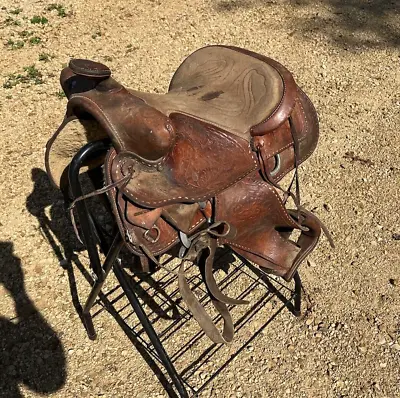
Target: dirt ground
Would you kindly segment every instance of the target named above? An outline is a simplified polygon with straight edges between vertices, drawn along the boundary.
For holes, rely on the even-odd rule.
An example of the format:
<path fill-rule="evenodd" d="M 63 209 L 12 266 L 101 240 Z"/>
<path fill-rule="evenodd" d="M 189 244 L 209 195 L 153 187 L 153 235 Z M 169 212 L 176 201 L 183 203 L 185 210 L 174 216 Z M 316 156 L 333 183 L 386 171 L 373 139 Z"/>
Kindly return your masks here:
<path fill-rule="evenodd" d="M 274 58 L 286 66 L 315 104 L 320 118 L 321 137 L 316 152 L 301 168 L 303 200 L 326 222 L 334 237 L 336 249 L 332 250 L 324 237 L 309 263 L 300 267 L 304 285 L 313 303 L 312 311 L 306 318 L 298 319 L 283 310 L 254 341 L 201 393 L 200 397 L 383 397 L 400 397 L 400 165 L 399 161 L 400 91 L 400 5 L 398 1 L 362 0 L 233 1 L 209 0 L 68 1 L 55 5 L 48 1 L 26 1 L 2 0 L 0 7 L 0 134 L 1 140 L 0 165 L 0 397 L 17 397 L 158 397 L 167 396 L 155 374 L 109 313 L 103 310 L 94 318 L 99 336 L 95 342 L 87 338 L 71 296 L 71 264 L 87 263 L 87 256 L 74 239 L 70 224 L 64 213 L 61 195 L 51 187 L 44 171 L 44 150 L 46 142 L 62 120 L 67 100 L 60 94 L 59 73 L 70 58 L 89 58 L 105 63 L 112 69 L 115 78 L 129 87 L 154 92 L 165 92 L 172 74 L 186 56 L 204 45 L 222 43 L 247 48 Z M 223 348 L 212 360 L 194 375 L 195 384 L 207 378 L 222 357 L 229 355 L 231 348 Z M 182 339 L 199 331 L 195 323 L 190 322 L 187 330 L 178 330 L 168 343 L 170 349 L 176 348 Z M 249 323 L 236 342 L 243 342 L 264 320 L 258 319 Z M 89 291 L 75 266 L 75 275 L 80 294 Z M 264 307 L 271 313 L 276 303 Z"/>

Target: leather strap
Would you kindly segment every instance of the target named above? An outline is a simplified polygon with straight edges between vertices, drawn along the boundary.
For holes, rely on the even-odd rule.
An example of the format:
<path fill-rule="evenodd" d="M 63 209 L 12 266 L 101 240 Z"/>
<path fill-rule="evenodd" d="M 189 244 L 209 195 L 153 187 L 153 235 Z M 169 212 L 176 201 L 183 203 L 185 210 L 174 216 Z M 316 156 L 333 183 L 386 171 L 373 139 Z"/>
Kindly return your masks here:
<path fill-rule="evenodd" d="M 65 115 L 63 120 L 62 122 L 51 138 L 50 138 L 46 144 L 45 159 L 45 165 L 46 171 L 52 184 L 57 188 L 59 188 L 57 183 L 51 171 L 50 164 L 50 152 L 53 144 L 56 139 L 68 123 L 78 118 L 74 115 L 70 116 Z"/>
<path fill-rule="evenodd" d="M 232 319 L 227 307 L 225 304 L 214 299 L 210 299 L 215 308 L 220 314 L 224 322 L 222 335 L 214 323 L 212 319 L 203 306 L 191 290 L 185 276 L 184 266 L 186 261 L 184 260 L 181 264 L 178 273 L 178 282 L 181 295 L 193 316 L 205 333 L 214 343 L 227 343 L 233 340 L 234 332 L 234 327 Z"/>
<path fill-rule="evenodd" d="M 180 265 L 178 272 L 178 284 L 181 296 L 195 319 L 208 337 L 215 343 L 227 343 L 233 340 L 234 332 L 234 327 L 231 315 L 226 304 L 236 305 L 243 304 L 248 304 L 248 301 L 235 299 L 228 297 L 221 292 L 213 276 L 213 265 L 215 253 L 217 246 L 217 240 L 211 235 L 225 235 L 230 233 L 230 228 L 223 234 L 213 231 L 213 229 L 218 227 L 224 223 L 218 222 L 204 230 L 194 235 L 197 237 L 191 241 L 191 246 L 185 256 Z M 218 329 L 210 316 L 190 288 L 185 275 L 185 262 L 192 261 L 192 257 L 197 254 L 197 258 L 201 258 L 201 251 L 208 249 L 209 253 L 205 262 L 199 261 L 199 266 L 202 276 L 213 305 L 222 318 L 224 323 L 222 334 Z M 141 245 L 143 252 L 154 262 L 159 266 L 171 273 L 176 274 L 176 272 L 169 270 L 157 261 L 153 254 L 145 246 Z M 199 240 L 208 233 L 208 243 Z M 200 248 L 195 245 L 199 244 Z"/>
<path fill-rule="evenodd" d="M 215 254 L 217 246 L 217 240 L 213 238 L 210 238 L 209 249 L 209 254 L 205 262 L 205 271 L 204 275 L 205 283 L 208 289 L 211 296 L 219 302 L 232 305 L 249 304 L 249 301 L 231 298 L 223 294 L 219 288 L 215 280 L 213 273 L 213 266 Z"/>

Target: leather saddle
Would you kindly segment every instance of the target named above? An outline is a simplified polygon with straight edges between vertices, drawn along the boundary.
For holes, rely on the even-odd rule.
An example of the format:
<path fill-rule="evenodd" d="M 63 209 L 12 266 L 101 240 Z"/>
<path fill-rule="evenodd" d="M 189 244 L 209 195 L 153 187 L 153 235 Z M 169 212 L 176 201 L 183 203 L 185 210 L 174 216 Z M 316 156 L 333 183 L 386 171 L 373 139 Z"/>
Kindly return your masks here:
<path fill-rule="evenodd" d="M 300 204 L 297 168 L 315 151 L 319 132 L 317 114 L 309 98 L 296 84 L 290 72 L 277 61 L 241 48 L 220 45 L 201 48 L 186 58 L 174 74 L 166 94 L 152 94 L 128 89 L 113 79 L 108 66 L 88 60 L 73 59 L 61 73 L 60 82 L 68 100 L 65 119 L 46 147 L 46 169 L 53 182 L 61 188 L 67 184 L 66 171 L 73 155 L 86 142 L 109 137 L 113 145 L 105 158 L 86 166 L 90 168 L 104 163 L 105 188 L 75 200 L 82 200 L 99 193 L 107 192 L 119 229 L 130 251 L 140 258 L 144 270 L 149 270 L 149 262 L 162 266 L 160 256 L 178 246 L 182 261 L 178 276 L 179 286 L 183 298 L 206 334 L 215 342 L 227 342 L 233 339 L 233 324 L 226 304 L 243 304 L 243 301 L 230 298 L 221 293 L 213 277 L 213 259 L 217 246 L 226 245 L 267 272 L 277 275 L 289 282 L 301 263 L 317 244 L 321 231 L 321 222 Z M 213 304 L 224 320 L 222 335 L 190 289 L 185 278 L 185 260 L 197 261 Z M 281 187 L 280 180 L 294 169 L 293 176 L 288 189 Z M 293 211 L 286 208 L 290 197 L 295 205 Z"/>

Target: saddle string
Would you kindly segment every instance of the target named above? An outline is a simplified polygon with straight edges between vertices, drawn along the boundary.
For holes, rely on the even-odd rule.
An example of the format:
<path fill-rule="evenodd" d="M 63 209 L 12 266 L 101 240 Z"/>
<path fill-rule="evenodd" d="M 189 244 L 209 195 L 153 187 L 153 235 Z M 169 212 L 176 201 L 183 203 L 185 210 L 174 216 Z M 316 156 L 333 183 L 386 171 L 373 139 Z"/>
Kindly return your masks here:
<path fill-rule="evenodd" d="M 83 242 L 81 238 L 77 227 L 73 210 L 75 207 L 77 202 L 96 196 L 103 194 L 109 191 L 114 188 L 118 188 L 123 189 L 132 177 L 134 172 L 129 171 L 127 175 L 113 183 L 107 185 L 102 188 L 96 190 L 87 194 L 82 195 L 74 199 L 70 206 L 68 208 L 69 213 L 74 232 L 79 242 L 83 245 Z"/>
<path fill-rule="evenodd" d="M 235 305 L 244 304 L 248 304 L 248 301 L 231 298 L 222 293 L 215 280 L 213 274 L 213 266 L 215 253 L 217 246 L 217 237 L 223 237 L 228 235 L 231 231 L 230 225 L 222 220 L 211 225 L 207 228 L 195 234 L 189 238 L 190 242 L 190 246 L 187 251 L 180 264 L 178 272 L 169 269 L 159 262 L 149 248 L 145 245 L 139 244 L 140 249 L 158 266 L 170 273 L 178 276 L 178 283 L 181 296 L 188 308 L 207 336 L 216 343 L 226 343 L 232 341 L 234 333 L 234 328 L 232 319 L 226 304 Z M 223 330 L 221 334 L 214 322 L 198 299 L 191 290 L 185 275 L 185 263 L 192 262 L 194 257 L 197 257 L 201 275 L 214 307 L 221 316 L 223 320 Z M 205 261 L 201 261 L 201 254 L 206 248 L 210 251 Z M 223 224 L 228 224 L 227 230 L 221 233 L 215 230 Z M 206 240 L 201 238 L 208 236 Z M 200 247 L 197 246 L 200 242 Z"/>

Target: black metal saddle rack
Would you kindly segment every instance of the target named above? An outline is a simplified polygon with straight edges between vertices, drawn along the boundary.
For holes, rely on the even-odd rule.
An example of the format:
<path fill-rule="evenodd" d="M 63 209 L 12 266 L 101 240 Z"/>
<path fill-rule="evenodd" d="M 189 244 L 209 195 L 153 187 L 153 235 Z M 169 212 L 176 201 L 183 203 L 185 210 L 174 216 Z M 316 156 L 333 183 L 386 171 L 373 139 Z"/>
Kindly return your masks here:
<path fill-rule="evenodd" d="M 199 381 L 198 373 L 216 353 L 222 354 L 223 346 L 207 341 L 206 348 L 202 347 L 200 356 L 178 372 L 176 364 L 181 361 L 186 352 L 193 349 L 205 337 L 202 331 L 181 340 L 173 355 L 168 354 L 164 344 L 189 323 L 192 317 L 179 300 L 178 288 L 172 289 L 175 277 L 160 270 L 152 274 L 141 275 L 127 272 L 121 264 L 120 251 L 124 245 L 123 240 L 117 229 L 111 243 L 101 230 L 101 226 L 84 201 L 79 201 L 76 205 L 81 234 L 89 256 L 91 273 L 85 272 L 86 277 L 92 286 L 81 313 L 89 338 L 95 339 L 96 335 L 91 310 L 99 302 L 112 314 L 152 369 L 170 397 L 182 397 L 197 396 L 259 335 L 283 308 L 288 308 L 293 315 L 300 316 L 302 284 L 298 272 L 294 277 L 294 288 L 290 288 L 280 282 L 278 278 L 273 278 L 242 258 L 232 271 L 226 272 L 219 285 L 222 291 L 233 286 L 244 286 L 237 298 L 251 298 L 251 303 L 237 318 L 233 312 L 236 333 L 247 326 L 273 298 L 282 303 L 274 310 L 273 315 L 261 319 L 255 332 L 245 335 L 234 354 L 229 354 L 222 363 Z M 81 167 L 89 160 L 104 154 L 111 147 L 108 140 L 89 142 L 78 151 L 71 162 L 68 170 L 70 201 L 82 195 L 83 190 L 79 176 Z M 120 285 L 107 292 L 102 292 L 103 284 L 112 269 Z M 207 306 L 208 294 L 202 289 L 200 276 L 194 276 L 189 281 L 202 295 L 200 301 Z M 122 310 L 117 309 L 117 303 L 123 299 L 128 303 L 121 308 L 126 309 L 130 305 L 133 310 L 126 316 L 122 316 Z M 156 307 L 143 305 L 143 295 L 148 296 L 152 295 L 158 303 Z M 174 314 L 158 328 L 154 326 L 169 310 Z M 102 264 L 99 254 L 98 246 L 106 257 Z M 226 250 L 220 257 L 222 264 L 224 256 L 232 255 Z M 129 325 L 130 319 L 136 314 L 134 324 Z"/>

